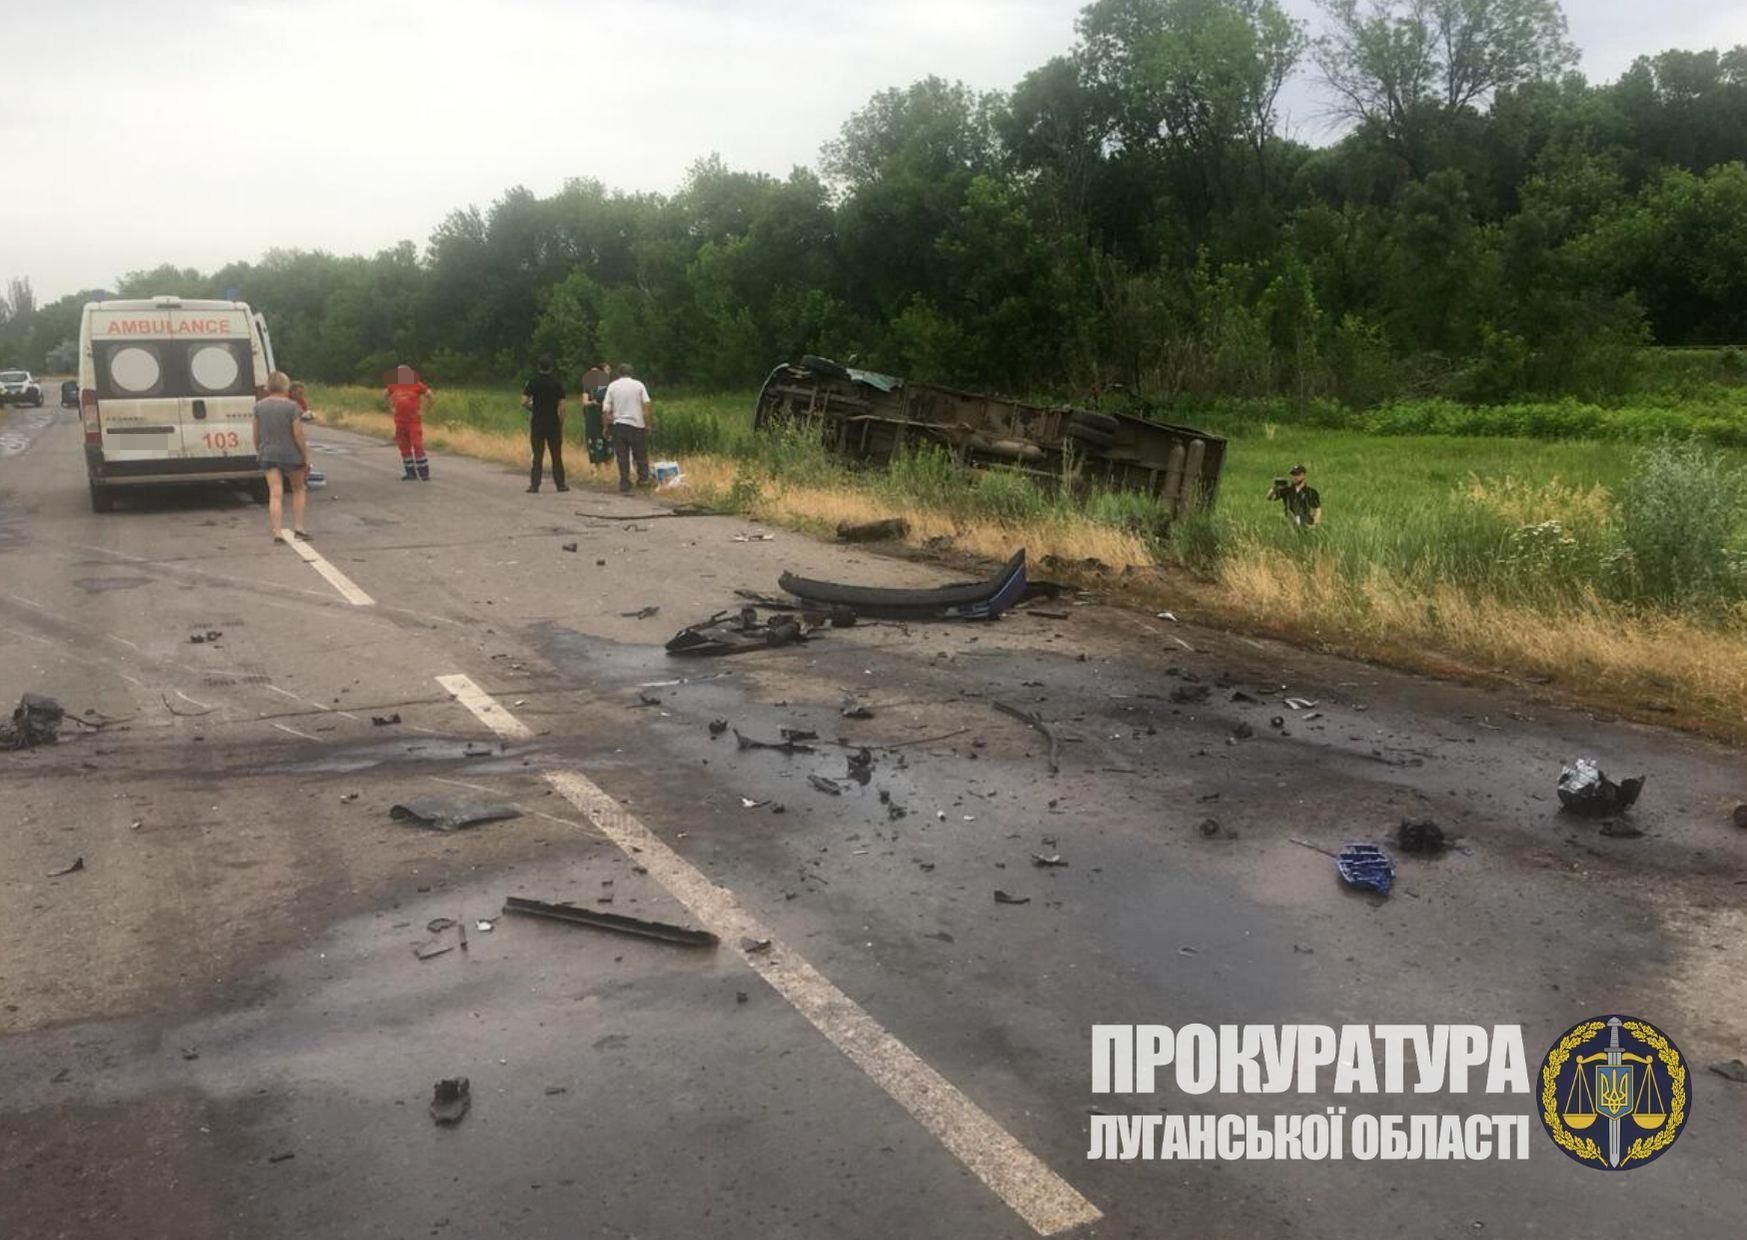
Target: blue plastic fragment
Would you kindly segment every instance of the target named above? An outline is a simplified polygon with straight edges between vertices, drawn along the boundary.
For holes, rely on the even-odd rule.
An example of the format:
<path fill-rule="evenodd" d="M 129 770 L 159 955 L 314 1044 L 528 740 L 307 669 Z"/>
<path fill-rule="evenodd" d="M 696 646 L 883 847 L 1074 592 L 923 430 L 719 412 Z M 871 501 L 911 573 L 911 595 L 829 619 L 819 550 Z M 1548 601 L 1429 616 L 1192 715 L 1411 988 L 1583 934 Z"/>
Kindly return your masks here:
<path fill-rule="evenodd" d="M 1337 869 L 1342 879 L 1352 886 L 1371 889 L 1385 895 L 1389 895 L 1395 875 L 1395 864 L 1389 854 L 1379 845 L 1360 843 L 1350 843 L 1344 846 L 1336 858 Z"/>

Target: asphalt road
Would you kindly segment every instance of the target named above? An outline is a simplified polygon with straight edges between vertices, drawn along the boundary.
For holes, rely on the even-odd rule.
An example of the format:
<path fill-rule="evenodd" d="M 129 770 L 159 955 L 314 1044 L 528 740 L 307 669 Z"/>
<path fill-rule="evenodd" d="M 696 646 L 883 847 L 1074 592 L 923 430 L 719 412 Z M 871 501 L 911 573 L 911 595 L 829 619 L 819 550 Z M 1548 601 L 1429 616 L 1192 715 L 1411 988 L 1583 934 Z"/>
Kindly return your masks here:
<path fill-rule="evenodd" d="M 88 719 L 55 747 L 0 756 L 0 1237 L 1026 1237 L 1059 1223 L 1073 1236 L 1738 1236 L 1747 1231 L 1747 1089 L 1703 1068 L 1747 1053 L 1747 835 L 1727 822 L 1747 788 L 1741 755 L 1690 738 L 1571 713 L 1524 694 L 1445 685 L 1087 602 L 1060 619 L 1014 614 L 994 625 L 855 627 L 795 648 L 699 664 L 666 658 L 664 639 L 787 569 L 878 583 L 938 584 L 953 572 L 779 532 L 762 542 L 737 518 L 654 518 L 655 505 L 586 488 L 528 496 L 517 472 L 438 456 L 432 484 L 401 484 L 393 449 L 341 432 L 313 436 L 331 481 L 310 508 L 316 549 L 368 606 L 267 534 L 264 511 L 221 489 L 157 497 L 90 514 L 73 414 L 15 410 L 0 425 L 0 702 L 45 692 Z M 1522 1023 L 1531 1060 L 1578 1019 L 1614 1010 L 1643 1016 L 1674 1036 L 1692 1067 L 1692 1116 L 1678 1146 L 1643 1170 L 1610 1176 L 1572 1164 L 1540 1133 L 1534 1097 L 1491 1098 L 1473 1109 L 1531 1116 L 1529 1159 L 1510 1162 L 1088 1162 L 1088 1129 L 1097 1111 L 1279 1109 L 1278 1100 L 1093 1097 L 1088 1062 L 1092 1023 Z M 1434 817 L 1463 847 L 1433 862 L 1406 858 L 1390 899 L 1343 890 L 1318 847 L 1385 837 L 1402 817 Z M 753 928 L 775 942 L 694 950 L 498 915 L 511 894 L 677 923 Z M 1552 788 L 1561 759 L 1580 752 L 1650 781 L 1630 839 L 1560 816 Z M 522 817 L 449 834 L 392 822 L 390 805 L 432 794 L 516 803 Z M 789 725 L 822 733 L 814 754 L 742 751 L 707 728 L 716 719 L 762 739 Z M 469 1077 L 472 1109 L 460 1126 L 438 1129 L 425 1112 L 434 1081 Z M 992 707 L 996 700 L 1039 712 L 1063 742 L 1053 777 L 1040 735 Z M 439 678 L 468 677 L 500 712 L 470 710 Z M 846 752 L 875 751 L 868 785 L 844 781 Z M 1170 701 L 1187 684 L 1213 687 L 1205 704 Z M 1317 701 L 1313 721 L 1279 703 L 1289 694 Z M 873 719 L 841 718 L 848 695 L 872 705 Z M 1463 1111 L 1469 1100 L 1443 1096 L 1416 1108 Z"/>

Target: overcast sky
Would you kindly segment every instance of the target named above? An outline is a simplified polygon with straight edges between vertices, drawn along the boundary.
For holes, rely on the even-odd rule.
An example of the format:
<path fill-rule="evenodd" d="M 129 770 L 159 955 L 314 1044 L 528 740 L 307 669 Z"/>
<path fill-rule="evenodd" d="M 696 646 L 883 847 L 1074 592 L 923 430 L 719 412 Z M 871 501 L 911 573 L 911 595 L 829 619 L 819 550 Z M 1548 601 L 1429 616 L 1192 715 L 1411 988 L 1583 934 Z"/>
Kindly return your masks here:
<path fill-rule="evenodd" d="M 450 208 L 488 203 L 515 183 L 549 194 L 568 176 L 591 175 L 621 189 L 673 191 L 694 159 L 715 150 L 733 167 L 778 173 L 815 161 L 819 148 L 873 92 L 933 73 L 984 89 L 1005 88 L 1071 43 L 1080 0 L 485 0 L 59 0 L 0 0 L 0 38 L 6 46 L 0 106 L 0 277 L 29 276 L 41 302 L 163 261 L 207 270 L 276 246 L 370 253 L 408 238 L 421 244 Z M 1747 43 L 1747 0 L 1567 0 L 1571 29 L 1592 80 L 1615 77 L 1641 51 Z M 1317 140 L 1315 91 L 1301 82 L 1288 99 L 1293 134 Z M 1314 21 L 1314 0 L 1286 0 L 1291 10 Z"/>

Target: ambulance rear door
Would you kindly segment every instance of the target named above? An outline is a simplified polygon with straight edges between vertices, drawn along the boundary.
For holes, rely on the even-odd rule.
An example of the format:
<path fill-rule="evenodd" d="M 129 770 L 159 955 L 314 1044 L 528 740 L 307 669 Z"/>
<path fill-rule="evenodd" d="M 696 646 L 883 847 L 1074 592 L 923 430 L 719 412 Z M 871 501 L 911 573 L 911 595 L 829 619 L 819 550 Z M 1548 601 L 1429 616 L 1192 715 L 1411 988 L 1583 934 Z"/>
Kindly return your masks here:
<path fill-rule="evenodd" d="M 173 359 L 180 376 L 178 421 L 182 454 L 194 469 L 252 469 L 256 459 L 252 411 L 257 396 L 256 349 L 249 310 L 240 305 L 228 310 L 178 308 L 167 311 L 174 325 Z M 225 458 L 238 458 L 233 467 Z"/>

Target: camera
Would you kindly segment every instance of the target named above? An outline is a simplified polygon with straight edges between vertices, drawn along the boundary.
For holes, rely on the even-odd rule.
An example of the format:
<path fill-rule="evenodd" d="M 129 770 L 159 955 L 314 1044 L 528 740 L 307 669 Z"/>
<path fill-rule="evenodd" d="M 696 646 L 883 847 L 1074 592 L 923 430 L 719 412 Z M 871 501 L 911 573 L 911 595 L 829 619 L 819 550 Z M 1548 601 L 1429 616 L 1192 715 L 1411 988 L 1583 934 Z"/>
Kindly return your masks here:
<path fill-rule="evenodd" d="M 1275 477 L 1272 481 L 1271 499 L 1281 498 L 1290 488 L 1290 483 L 1288 479 L 1283 477 Z"/>

